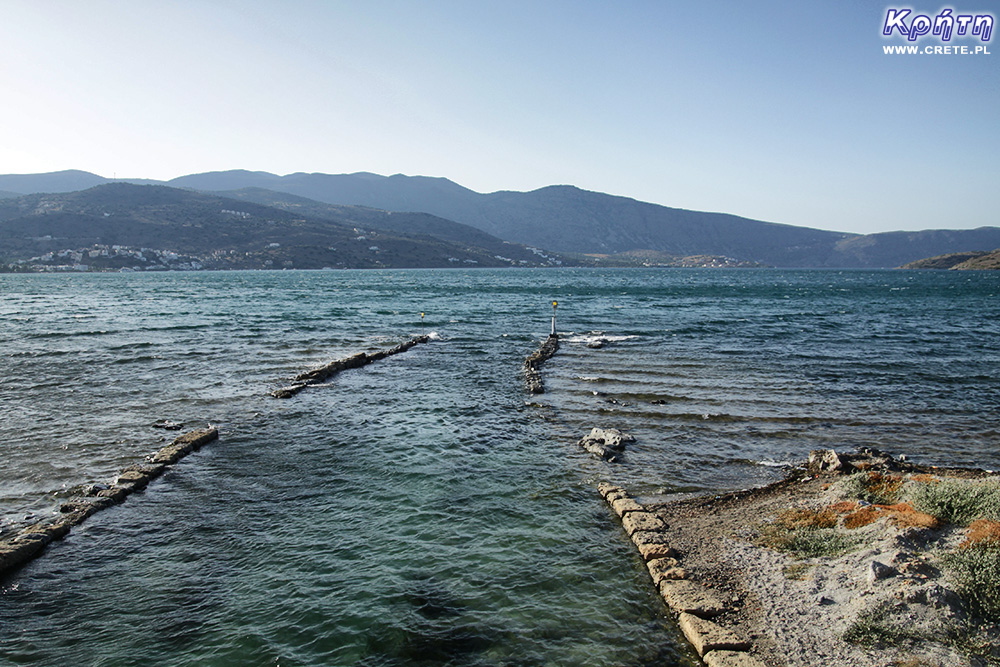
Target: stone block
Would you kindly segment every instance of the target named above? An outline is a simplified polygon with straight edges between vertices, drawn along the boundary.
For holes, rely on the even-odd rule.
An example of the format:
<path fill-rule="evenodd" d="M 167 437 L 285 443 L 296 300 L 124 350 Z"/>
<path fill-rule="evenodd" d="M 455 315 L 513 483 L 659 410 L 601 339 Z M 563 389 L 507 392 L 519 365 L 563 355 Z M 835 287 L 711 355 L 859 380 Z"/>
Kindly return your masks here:
<path fill-rule="evenodd" d="M 686 613 L 702 617 L 711 617 L 716 616 L 726 611 L 727 606 L 722 596 L 715 591 L 695 582 L 687 580 L 665 580 L 659 583 L 660 593 L 666 603 L 673 611 Z"/>
<path fill-rule="evenodd" d="M 748 653 L 740 651 L 724 650 L 711 650 L 702 657 L 707 667 L 767 667 L 764 663 Z"/>
<path fill-rule="evenodd" d="M 627 493 L 622 487 L 610 484 L 610 483 L 603 482 L 598 484 L 598 491 L 609 503 L 616 498 L 623 497 L 627 497 Z"/>
<path fill-rule="evenodd" d="M 641 543 L 636 543 L 637 549 L 644 560 L 648 562 L 657 559 L 677 559 L 679 555 L 677 551 L 666 543 Z"/>
<path fill-rule="evenodd" d="M 747 651 L 750 647 L 750 643 L 742 639 L 733 632 L 713 622 L 688 613 L 680 613 L 679 622 L 681 630 L 700 656 L 704 656 L 710 652 L 723 650 L 730 651 Z"/>
<path fill-rule="evenodd" d="M 148 484 L 152 477 L 148 471 L 135 470 L 127 471 L 120 474 L 117 479 L 116 485 L 124 487 L 130 487 L 133 491 L 142 489 Z"/>
<path fill-rule="evenodd" d="M 622 525 L 626 532 L 630 536 L 639 531 L 664 531 L 667 527 L 666 523 L 656 515 L 654 513 L 642 511 L 636 511 L 625 514 L 622 518 Z"/>
<path fill-rule="evenodd" d="M 613 510 L 619 517 L 623 517 L 626 513 L 640 511 L 645 511 L 644 507 L 633 499 L 626 497 L 621 497 L 610 501 L 610 504 Z"/>
<path fill-rule="evenodd" d="M 688 578 L 686 572 L 678 566 L 678 561 L 674 558 L 658 558 L 647 561 L 647 567 L 654 582 L 658 587 L 663 580 L 679 580 Z"/>

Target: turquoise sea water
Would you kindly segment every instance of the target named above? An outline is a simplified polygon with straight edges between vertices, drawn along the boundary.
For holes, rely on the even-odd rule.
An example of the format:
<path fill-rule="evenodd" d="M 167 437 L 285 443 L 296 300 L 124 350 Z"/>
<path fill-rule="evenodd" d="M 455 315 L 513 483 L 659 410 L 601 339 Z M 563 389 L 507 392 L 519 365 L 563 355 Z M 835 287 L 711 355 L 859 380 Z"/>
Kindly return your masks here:
<path fill-rule="evenodd" d="M 524 270 L 191 273 L 0 276 L 0 528 L 8 531 L 51 510 L 83 484 L 105 480 L 164 444 L 156 420 L 218 425 L 223 435 L 122 505 L 94 516 L 24 569 L 0 582 L 0 664 L 62 665 L 695 665 L 629 543 L 595 491 L 598 480 L 621 482 L 640 495 L 742 488 L 779 478 L 784 463 L 803 459 L 812 448 L 874 446 L 924 462 L 1000 468 L 1000 274 L 950 272 L 623 270 Z M 422 332 L 434 340 L 281 402 L 266 395 L 294 374 L 338 357 L 392 345 Z M 543 368 L 547 392 L 534 398 L 524 392 L 520 364 L 548 332 L 552 299 L 559 302 L 560 353 Z M 593 460 L 574 444 L 593 426 L 621 427 L 637 436 L 620 465 Z"/>

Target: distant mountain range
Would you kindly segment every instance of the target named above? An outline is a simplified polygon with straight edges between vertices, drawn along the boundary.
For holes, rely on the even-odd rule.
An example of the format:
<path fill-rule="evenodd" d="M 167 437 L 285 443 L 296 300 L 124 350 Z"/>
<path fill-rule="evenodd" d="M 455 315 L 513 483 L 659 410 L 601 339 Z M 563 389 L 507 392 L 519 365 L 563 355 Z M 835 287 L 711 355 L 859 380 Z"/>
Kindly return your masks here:
<path fill-rule="evenodd" d="M 445 178 L 390 176 L 362 173 L 336 175 L 299 173 L 282 176 L 269 173 L 236 170 L 183 176 L 165 183 L 169 186 L 223 194 L 229 197 L 315 216 L 335 215 L 336 211 L 322 205 L 371 207 L 382 211 L 419 212 L 437 217 L 423 220 L 441 232 L 445 221 L 465 225 L 498 239 L 558 253 L 589 255 L 600 261 L 612 262 L 627 258 L 656 256 L 658 263 L 689 256 L 724 257 L 782 267 L 829 267 L 862 268 L 894 267 L 929 256 L 966 251 L 985 251 L 1000 247 L 1000 227 L 990 227 L 968 230 L 936 230 L 857 235 L 759 221 L 728 214 L 701 212 L 672 208 L 564 185 L 552 186 L 529 192 L 476 193 Z M 110 182 L 89 172 L 68 171 L 45 174 L 0 176 L 0 190 L 11 193 L 66 192 Z M 403 230 L 398 218 L 393 222 L 395 233 L 428 231 Z M 128 179 L 136 184 L 152 181 Z"/>

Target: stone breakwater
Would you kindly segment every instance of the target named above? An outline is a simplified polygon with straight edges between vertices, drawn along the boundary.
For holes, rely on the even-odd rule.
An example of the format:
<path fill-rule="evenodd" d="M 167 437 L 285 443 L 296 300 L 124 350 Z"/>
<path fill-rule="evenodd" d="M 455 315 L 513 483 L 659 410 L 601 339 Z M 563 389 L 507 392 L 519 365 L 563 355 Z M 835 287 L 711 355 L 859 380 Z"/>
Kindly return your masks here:
<path fill-rule="evenodd" d="M 180 436 L 147 458 L 146 463 L 130 466 L 124 469 L 112 484 L 93 484 L 88 486 L 83 496 L 74 498 L 60 506 L 58 515 L 38 522 L 19 531 L 10 538 L 0 542 L 0 575 L 19 567 L 38 556 L 48 544 L 66 536 L 72 527 L 78 525 L 94 514 L 121 502 L 132 493 L 142 490 L 153 480 L 162 475 L 166 468 L 207 443 L 218 438 L 218 431 L 214 426 L 190 432 Z"/>
<path fill-rule="evenodd" d="M 545 393 L 540 372 L 540 369 L 544 362 L 553 357 L 557 352 L 559 345 L 559 341 L 558 334 L 550 334 L 542 344 L 539 349 L 527 357 L 523 365 L 526 384 L 529 392 L 535 394 Z"/>
<path fill-rule="evenodd" d="M 413 338 L 392 348 L 381 350 L 371 353 L 362 352 L 351 356 L 333 361 L 319 368 L 299 374 L 293 380 L 293 384 L 272 391 L 271 395 L 276 398 L 290 398 L 308 387 L 320 384 L 344 370 L 358 368 L 390 356 L 404 352 L 421 343 L 427 343 L 431 338 L 427 335 L 421 335 Z"/>
<path fill-rule="evenodd" d="M 598 490 L 621 521 L 624 530 L 638 550 L 663 600 L 677 616 L 681 630 L 708 667 L 765 667 L 763 663 L 749 653 L 752 647 L 750 642 L 712 620 L 730 611 L 726 595 L 692 580 L 683 566 L 680 555 L 670 544 L 669 527 L 662 518 L 636 501 L 621 487 L 603 483 L 598 486 Z"/>

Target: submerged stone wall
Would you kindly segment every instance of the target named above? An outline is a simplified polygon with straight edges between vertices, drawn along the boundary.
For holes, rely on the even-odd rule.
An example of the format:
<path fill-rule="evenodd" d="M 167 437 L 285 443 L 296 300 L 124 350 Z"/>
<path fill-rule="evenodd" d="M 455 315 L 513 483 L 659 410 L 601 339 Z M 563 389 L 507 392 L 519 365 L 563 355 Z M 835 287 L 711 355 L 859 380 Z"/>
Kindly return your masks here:
<path fill-rule="evenodd" d="M 276 398 L 290 398 L 306 388 L 323 382 L 344 370 L 360 367 L 387 357 L 404 352 L 418 344 L 428 342 L 431 338 L 427 335 L 422 335 L 413 338 L 392 348 L 369 353 L 362 352 L 351 356 L 333 361 L 319 368 L 299 374 L 293 380 L 293 384 L 272 391 L 271 395 Z"/>
<path fill-rule="evenodd" d="M 747 652 L 752 648 L 750 642 L 711 620 L 729 610 L 726 598 L 715 590 L 690 579 L 680 560 L 680 555 L 669 544 L 668 525 L 654 512 L 648 510 L 634 499 L 621 487 L 603 483 L 597 489 L 621 520 L 623 528 L 643 558 L 652 579 L 665 603 L 677 616 L 681 630 L 708 667 L 765 667 L 763 663 Z"/>
<path fill-rule="evenodd" d="M 148 457 L 146 463 L 129 466 L 123 470 L 112 484 L 93 484 L 88 486 L 84 495 L 72 499 L 60 506 L 58 515 L 38 522 L 21 530 L 10 538 L 0 542 L 0 575 L 19 567 L 38 556 L 48 544 L 67 535 L 72 527 L 78 525 L 95 513 L 119 503 L 132 493 L 143 489 L 154 479 L 160 476 L 166 468 L 207 443 L 218 438 L 218 431 L 214 426 L 190 432 L 180 436 L 167 445 Z"/>
<path fill-rule="evenodd" d="M 535 394 L 545 393 L 540 373 L 540 369 L 544 362 L 553 357 L 557 352 L 559 345 L 559 339 L 557 334 L 553 333 L 548 336 L 539 349 L 527 357 L 523 365 L 526 384 L 529 392 Z"/>
<path fill-rule="evenodd" d="M 66 536 L 72 527 L 81 523 L 95 513 L 121 502 L 132 493 L 141 490 L 164 472 L 166 468 L 206 443 L 218 438 L 218 430 L 212 426 L 182 435 L 147 458 L 145 463 L 130 466 L 121 471 L 114 481 L 108 484 L 97 483 L 87 486 L 85 493 L 62 504 L 56 516 L 45 518 L 11 535 L 0 538 L 0 576 L 21 566 L 41 554 L 47 544 Z M 343 370 L 360 367 L 398 353 L 405 352 L 416 345 L 430 341 L 430 335 L 420 335 L 391 348 L 369 353 L 360 353 L 331 362 L 319 368 L 302 373 L 293 379 L 294 384 L 272 392 L 273 397 L 289 398 L 307 387 L 321 383 Z M 174 425 L 158 425 L 168 429 Z"/>

